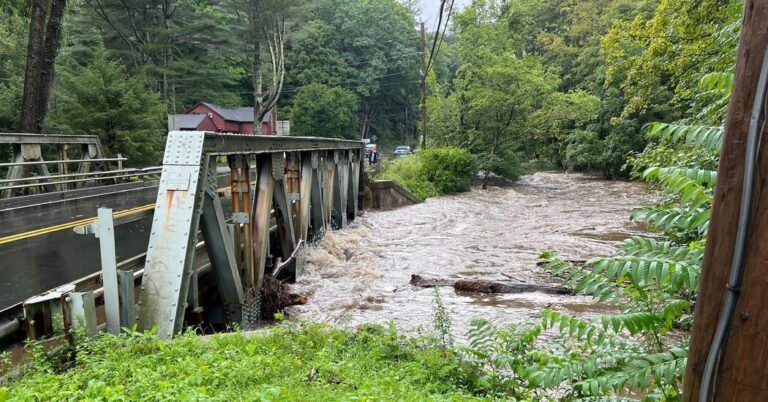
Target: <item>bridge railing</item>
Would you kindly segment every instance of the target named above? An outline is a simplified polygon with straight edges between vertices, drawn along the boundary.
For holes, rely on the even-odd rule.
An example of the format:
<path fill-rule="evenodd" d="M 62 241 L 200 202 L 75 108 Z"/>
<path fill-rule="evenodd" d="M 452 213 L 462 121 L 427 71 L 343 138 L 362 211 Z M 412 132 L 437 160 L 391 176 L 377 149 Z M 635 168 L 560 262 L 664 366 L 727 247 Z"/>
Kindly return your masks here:
<path fill-rule="evenodd" d="M 295 258 L 298 248 L 306 241 L 318 238 L 329 228 L 342 228 L 358 214 L 359 184 L 363 146 L 362 142 L 308 137 L 247 136 L 173 130 L 168 136 L 142 282 L 139 309 L 139 329 L 157 328 L 159 336 L 170 337 L 182 328 L 190 286 L 196 280 L 193 266 L 198 229 L 202 232 L 220 297 L 229 320 L 246 326 L 255 321 L 265 274 L 274 274 Z M 220 163 L 229 167 L 231 179 L 231 217 L 226 218 L 217 186 L 217 171 Z M 277 236 L 271 241 L 270 228 L 277 225 Z M 230 221 L 233 233 L 227 228 Z"/>
<path fill-rule="evenodd" d="M 71 135 L 16 133 L 0 133 L 0 145 L 5 144 L 10 148 L 10 162 L 0 163 L 0 172 L 5 172 L 5 179 L 0 179 L 0 198 L 8 198 L 18 194 L 63 191 L 80 188 L 97 182 L 114 182 L 126 180 L 132 177 L 158 174 L 161 168 L 135 169 L 124 169 L 122 165 L 127 159 L 119 155 L 113 159 L 104 157 L 101 144 L 97 136 L 89 135 Z M 71 154 L 77 155 L 75 159 L 70 158 Z M 118 169 L 110 169 L 110 164 Z"/>

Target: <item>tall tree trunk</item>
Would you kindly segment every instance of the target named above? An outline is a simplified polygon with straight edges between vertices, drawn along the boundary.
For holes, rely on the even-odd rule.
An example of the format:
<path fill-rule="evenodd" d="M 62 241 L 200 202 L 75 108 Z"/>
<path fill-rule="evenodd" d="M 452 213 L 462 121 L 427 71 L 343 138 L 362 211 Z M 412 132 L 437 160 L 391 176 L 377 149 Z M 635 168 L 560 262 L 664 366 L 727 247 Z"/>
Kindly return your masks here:
<path fill-rule="evenodd" d="M 38 108 L 40 115 L 40 131 L 42 131 L 42 125 L 47 112 L 48 103 L 55 76 L 55 60 L 59 52 L 61 41 L 61 34 L 63 23 L 63 16 L 66 5 L 66 0 L 53 0 L 51 3 L 51 10 L 46 28 L 44 52 L 43 62 L 41 68 L 41 79 L 40 94 L 38 98 Z"/>
<path fill-rule="evenodd" d="M 21 116 L 21 130 L 24 132 L 41 132 L 43 117 L 39 110 L 39 103 L 38 99 L 41 93 L 40 88 L 42 84 L 41 73 L 43 53 L 45 38 L 45 29 L 48 11 L 48 2 L 45 0 L 31 0 L 31 14 L 27 53 L 22 105 Z"/>
<path fill-rule="evenodd" d="M 21 130 L 25 132 L 42 133 L 51 88 L 54 76 L 55 61 L 60 45 L 63 14 L 66 6 L 66 0 L 32 0 L 32 7 L 25 74 L 23 93 L 21 117 Z"/>

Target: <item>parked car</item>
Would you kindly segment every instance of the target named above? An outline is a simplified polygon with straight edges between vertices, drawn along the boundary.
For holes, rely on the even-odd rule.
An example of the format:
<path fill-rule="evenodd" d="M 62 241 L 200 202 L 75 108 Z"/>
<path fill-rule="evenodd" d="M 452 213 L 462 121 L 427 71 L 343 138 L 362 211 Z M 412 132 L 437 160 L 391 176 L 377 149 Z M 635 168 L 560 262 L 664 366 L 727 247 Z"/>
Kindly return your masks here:
<path fill-rule="evenodd" d="M 412 152 L 410 146 L 399 146 L 395 149 L 393 157 L 397 158 L 403 156 L 412 154 Z"/>

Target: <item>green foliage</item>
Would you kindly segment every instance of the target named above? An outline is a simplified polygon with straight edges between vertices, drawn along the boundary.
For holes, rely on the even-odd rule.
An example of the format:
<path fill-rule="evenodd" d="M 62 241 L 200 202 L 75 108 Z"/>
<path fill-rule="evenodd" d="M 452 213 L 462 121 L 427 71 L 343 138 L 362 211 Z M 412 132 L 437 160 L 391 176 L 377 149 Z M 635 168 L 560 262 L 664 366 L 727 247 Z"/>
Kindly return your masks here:
<path fill-rule="evenodd" d="M 352 92 L 346 89 L 338 87 L 331 87 L 321 84 L 311 84 L 301 88 L 293 99 L 290 115 L 291 125 L 291 135 L 328 137 L 335 138 L 357 139 L 360 135 L 356 131 L 358 127 L 358 120 L 357 116 L 358 102 L 357 96 Z"/>
<path fill-rule="evenodd" d="M 649 129 L 650 135 L 662 138 L 660 142 L 633 159 L 634 168 L 644 167 L 642 178 L 656 185 L 666 195 L 658 205 L 639 207 L 632 212 L 631 219 L 643 222 L 662 233 L 662 238 L 635 237 L 622 242 L 617 255 L 590 259 L 583 265 L 552 258 L 548 266 L 554 275 L 578 292 L 587 294 L 618 309 L 616 313 L 582 320 L 560 312 L 548 311 L 543 312 L 543 328 L 559 328 L 559 339 L 550 342 L 549 350 L 538 352 L 538 362 L 530 369 L 529 380 L 544 387 L 554 388 L 566 386 L 573 397 L 628 397 L 640 392 L 644 400 L 679 400 L 688 347 L 687 340 L 672 343 L 664 339 L 673 331 L 690 328 L 692 307 L 697 295 L 715 183 L 717 156 L 714 150 L 722 140 L 722 128 L 690 124 L 671 124 L 653 123 Z M 710 76 L 707 88 L 720 89 L 720 94 L 727 97 L 729 82 L 724 76 Z M 676 166 L 658 165 L 667 162 L 682 162 Z"/>
<path fill-rule="evenodd" d="M 438 346 L 445 349 L 453 347 L 454 343 L 453 335 L 451 332 L 451 320 L 450 315 L 443 303 L 440 294 L 439 287 L 434 287 L 433 307 L 434 315 L 434 324 L 435 334 L 438 342 Z"/>
<path fill-rule="evenodd" d="M 165 131 L 165 107 L 157 95 L 147 89 L 144 77 L 140 75 L 127 76 L 123 66 L 107 57 L 106 52 L 103 48 L 95 51 L 93 61 L 85 65 L 76 65 L 60 71 L 59 89 L 50 120 L 52 125 L 57 131 L 68 134 L 89 134 L 98 135 L 107 155 L 122 154 L 128 158 L 131 165 L 140 166 L 159 163 Z"/>
<path fill-rule="evenodd" d="M 132 332 L 120 336 L 106 335 L 78 345 L 76 366 L 62 373 L 43 370 L 34 371 L 0 391 L 0 397 L 12 400 L 312 400 L 478 400 L 466 386 L 471 380 L 454 354 L 443 350 L 418 346 L 416 341 L 404 338 L 392 327 L 366 325 L 354 332 L 329 329 L 319 325 L 299 326 L 284 324 L 255 337 L 233 334 L 204 338 L 189 333 L 172 341 L 161 341 L 152 335 Z"/>
<path fill-rule="evenodd" d="M 424 164 L 417 154 L 412 156 L 402 157 L 390 162 L 385 162 L 380 177 L 385 180 L 389 180 L 393 181 L 407 190 L 422 200 L 440 195 L 434 183 L 427 180 L 425 174 Z"/>
<path fill-rule="evenodd" d="M 413 145 L 414 134 L 417 121 L 419 96 L 417 91 L 419 54 L 415 18 L 399 0 L 320 0 L 310 2 L 306 11 L 304 23 L 297 26 L 286 62 L 287 72 L 286 87 L 298 88 L 317 83 L 346 89 L 354 93 L 359 102 L 355 111 L 359 117 L 359 125 L 356 138 L 371 138 L 375 134 L 380 148 L 392 145 Z M 295 104 L 291 99 L 292 91 L 288 91 L 286 99 Z"/>
<path fill-rule="evenodd" d="M 418 197 L 424 199 L 442 194 L 450 193 L 465 192 L 470 190 L 476 169 L 474 158 L 469 152 L 456 148 L 431 148 L 409 156 L 399 158 L 386 164 L 381 175 L 383 179 L 391 180 L 404 187 Z"/>
<path fill-rule="evenodd" d="M 28 19 L 21 16 L 12 9 L 0 9 L 0 131 L 7 132 L 15 132 L 19 130 L 20 120 L 21 100 L 26 51 L 26 36 L 28 32 Z M 2 149 L 0 149 L 0 157 L 5 156 Z"/>

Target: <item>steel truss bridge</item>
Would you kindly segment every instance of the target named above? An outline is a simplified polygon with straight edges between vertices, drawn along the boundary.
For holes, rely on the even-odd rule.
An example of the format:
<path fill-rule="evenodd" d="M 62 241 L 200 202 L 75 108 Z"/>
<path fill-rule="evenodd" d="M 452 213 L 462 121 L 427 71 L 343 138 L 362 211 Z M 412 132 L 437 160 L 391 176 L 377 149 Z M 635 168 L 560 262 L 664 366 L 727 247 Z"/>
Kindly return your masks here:
<path fill-rule="evenodd" d="M 45 136 L 33 134 L 0 134 L 0 143 L 12 144 L 12 162 L 0 164 L 8 176 L 0 182 L 0 219 L 3 223 L 0 233 L 0 290 L 9 289 L 7 298 L 0 297 L 0 337 L 24 327 L 29 337 L 39 337 L 49 333 L 56 320 L 63 320 L 65 326 L 96 325 L 98 321 L 117 322 L 121 327 L 137 324 L 140 330 L 156 328 L 160 337 L 171 337 L 182 329 L 191 311 L 200 312 L 203 289 L 212 294 L 223 322 L 249 323 L 266 275 L 295 278 L 300 250 L 306 242 L 318 240 L 326 230 L 344 227 L 358 215 L 363 147 L 362 142 L 309 137 L 246 136 L 186 131 L 169 132 L 162 167 L 145 169 L 124 169 L 123 158 L 104 158 L 97 138 L 85 136 Z M 113 277 L 102 269 L 114 264 L 118 281 L 117 291 L 103 278 Z M 98 229 L 106 220 L 110 221 L 98 242 L 86 234 Z M 95 219 L 97 207 L 112 207 L 115 214 L 101 215 Z M 114 238 L 113 249 L 104 248 L 104 233 Z M 129 181 L 136 178 L 159 175 L 159 180 Z M 119 311 L 110 308 L 110 299 L 119 300 Z M 69 256 L 67 248 L 79 248 L 79 256 Z M 69 159 L 73 143 L 81 154 Z M 56 167 L 56 174 L 51 174 L 47 166 Z"/>

